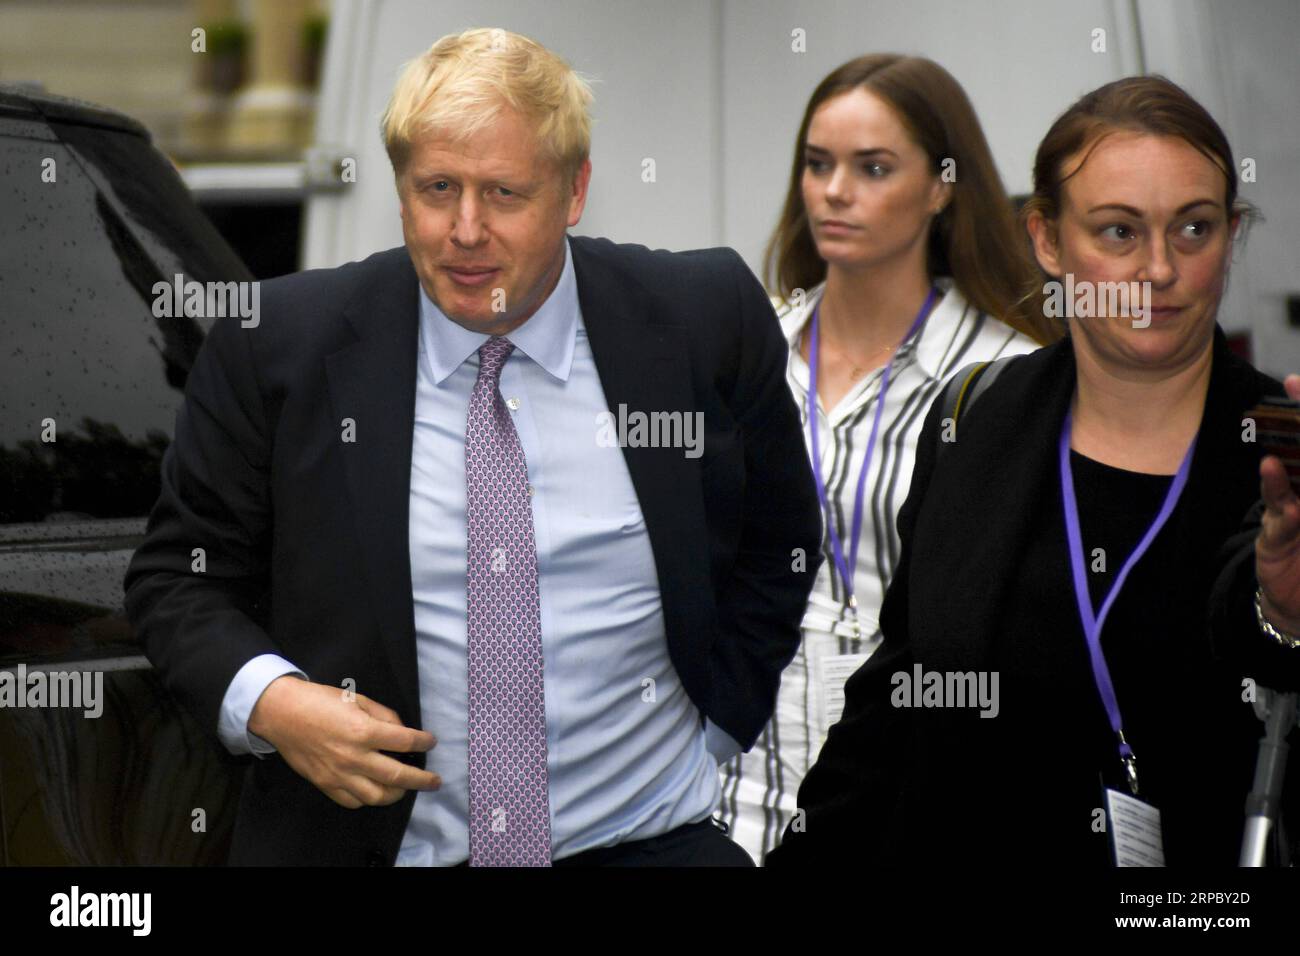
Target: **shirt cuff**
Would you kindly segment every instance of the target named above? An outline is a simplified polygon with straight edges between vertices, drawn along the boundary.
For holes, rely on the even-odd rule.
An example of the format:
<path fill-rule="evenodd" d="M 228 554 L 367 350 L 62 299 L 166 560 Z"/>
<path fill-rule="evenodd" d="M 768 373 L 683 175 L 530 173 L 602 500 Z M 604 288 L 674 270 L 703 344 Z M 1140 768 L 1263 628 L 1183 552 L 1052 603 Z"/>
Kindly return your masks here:
<path fill-rule="evenodd" d="M 720 767 L 742 751 L 741 745 L 725 731 L 705 718 L 705 740 L 706 748 L 714 757 Z"/>
<path fill-rule="evenodd" d="M 249 660 L 237 673 L 231 682 L 223 699 L 219 715 L 218 734 L 223 744 L 235 755 L 250 754 L 260 757 L 275 752 L 275 746 L 248 730 L 248 721 L 257 702 L 271 682 L 289 673 L 308 681 L 308 676 L 290 662 L 276 654 L 263 654 Z"/>

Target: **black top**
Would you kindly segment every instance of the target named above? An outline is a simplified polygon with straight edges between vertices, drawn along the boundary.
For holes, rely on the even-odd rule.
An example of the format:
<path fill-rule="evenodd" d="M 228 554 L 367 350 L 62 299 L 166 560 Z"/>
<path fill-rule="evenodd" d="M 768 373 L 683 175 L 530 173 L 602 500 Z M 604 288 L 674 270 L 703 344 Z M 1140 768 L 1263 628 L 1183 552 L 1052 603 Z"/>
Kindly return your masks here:
<path fill-rule="evenodd" d="M 1239 680 L 1216 669 L 1208 653 L 1188 654 L 1197 637 L 1182 612 L 1197 604 L 1185 566 L 1186 544 L 1162 530 L 1130 573 L 1106 620 L 1101 639 L 1127 738 L 1136 755 L 1141 795 L 1161 810 L 1167 864 L 1231 864 L 1240 845 L 1243 801 L 1249 787 L 1254 751 L 1236 742 L 1218 748 L 1209 741 L 1242 741 L 1261 726 L 1241 699 Z M 1072 582 L 1059 480 L 1042 500 L 1035 534 L 1026 542 L 1019 600 L 1010 604 L 998 650 L 1003 712 L 1010 740 L 1019 740 L 1041 775 L 1043 805 L 1034 814 L 1085 862 L 1110 863 L 1109 840 L 1092 828 L 1093 810 L 1102 806 L 1102 784 L 1126 791 L 1116 743 L 1094 679 Z M 1071 452 L 1083 547 L 1094 611 L 1098 613 L 1121 568 L 1155 518 L 1169 489 L 1172 477 L 1128 472 Z M 1177 510 L 1186 509 L 1185 494 Z"/>
<path fill-rule="evenodd" d="M 1071 450 L 1071 466 L 1079 514 L 1083 551 L 1094 610 L 1099 612 L 1121 569 L 1156 517 L 1167 495 L 1173 476 L 1138 473 L 1110 466 Z"/>
<path fill-rule="evenodd" d="M 1241 843 L 1244 798 L 1250 786 L 1254 752 L 1245 741 L 1262 726 L 1242 699 L 1239 679 L 1217 668 L 1200 640 L 1194 617 L 1203 614 L 1187 564 L 1187 543 L 1167 525 L 1131 571 L 1106 620 L 1101 639 L 1128 741 L 1136 756 L 1141 795 L 1160 810 L 1167 864 L 1231 864 Z M 1034 533 L 1025 541 L 1018 599 L 1009 603 L 996 650 L 1005 740 L 1025 753 L 1039 804 L 1023 816 L 1079 863 L 1106 865 L 1111 862 L 1109 839 L 1092 827 L 1094 809 L 1103 807 L 1102 785 L 1126 791 L 1116 742 L 1093 675 L 1073 587 L 1059 478 L 1041 499 Z M 1112 467 L 1071 452 L 1085 563 L 1096 614 L 1125 562 L 1159 512 L 1172 478 L 1141 474 Z M 1188 507 L 1185 493 L 1170 520 Z"/>
<path fill-rule="evenodd" d="M 943 408 L 933 405 L 919 441 L 913 484 L 899 518 L 901 560 L 881 610 L 882 646 L 845 686 L 845 710 L 799 790 L 800 830 L 789 829 L 766 863 L 928 866 L 937 868 L 1111 865 L 1109 837 L 1095 827 L 1104 784 L 1124 789 L 1117 745 L 1095 683 L 1073 588 L 1060 489 L 1058 439 L 1077 377 L 1069 339 L 1013 360 L 991 388 L 963 414 L 955 442 L 938 451 Z M 1216 328 L 1210 384 L 1187 485 L 1169 521 L 1131 572 L 1101 635 L 1128 741 L 1136 754 L 1141 793 L 1160 809 L 1168 865 L 1236 865 L 1261 724 L 1244 698 L 1239 661 L 1216 658 L 1208 629 L 1208 598 L 1222 565 L 1219 553 L 1258 496 L 1258 447 L 1242 441 L 1241 416 L 1264 394 L 1279 394 L 1281 387 L 1233 355 Z M 1171 478 L 1112 469 L 1076 454 L 1072 458 L 1085 556 L 1090 567 L 1095 547 L 1105 550 L 1105 571 L 1089 572 L 1095 607 L 1158 510 Z M 983 718 L 975 707 L 896 707 L 893 695 L 897 674 L 922 672 L 998 674 L 998 716 Z M 1239 615 L 1240 640 L 1253 647 L 1262 640 L 1251 620 Z M 1290 813 L 1300 795 L 1300 782 L 1293 773 L 1284 801 Z"/>

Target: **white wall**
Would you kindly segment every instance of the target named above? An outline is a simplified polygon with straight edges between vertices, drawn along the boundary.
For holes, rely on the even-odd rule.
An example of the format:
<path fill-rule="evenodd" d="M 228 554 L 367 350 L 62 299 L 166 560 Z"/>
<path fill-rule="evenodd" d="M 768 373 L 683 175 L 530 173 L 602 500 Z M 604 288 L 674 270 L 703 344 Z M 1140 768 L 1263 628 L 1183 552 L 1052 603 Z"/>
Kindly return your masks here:
<path fill-rule="evenodd" d="M 724 230 L 718 241 L 737 247 L 757 271 L 763 245 L 777 220 L 794 152 L 794 141 L 806 102 L 817 83 L 836 65 L 868 52 L 893 52 L 925 56 L 941 64 L 962 84 L 977 112 L 1009 192 L 1028 192 L 1034 151 L 1053 119 L 1080 94 L 1138 69 L 1129 21 L 1115 15 L 1107 0 L 1048 3 L 1037 0 L 924 0 L 917 2 L 842 0 L 724 0 L 726 23 L 722 55 L 729 80 L 725 87 L 724 190 Z M 790 32 L 797 27 L 807 30 L 807 53 L 791 53 Z M 1092 29 L 1106 29 L 1106 54 L 1090 52 Z"/>
<path fill-rule="evenodd" d="M 1253 227 L 1233 263 L 1228 292 L 1220 306 L 1219 321 L 1228 330 L 1251 330 L 1254 362 L 1262 370 L 1278 376 L 1300 370 L 1300 331 L 1286 325 L 1285 298 L 1300 295 L 1300 4 L 1294 0 L 1270 0 L 1230 3 L 1207 0 L 1144 0 L 1139 5 L 1148 71 L 1162 73 L 1187 88 L 1212 114 L 1225 131 L 1239 164 L 1246 158 L 1255 160 L 1256 182 L 1239 182 L 1239 195 L 1257 206 L 1266 219 Z"/>
<path fill-rule="evenodd" d="M 815 84 L 835 66 L 861 53 L 888 51 L 925 55 L 943 64 L 964 86 L 980 117 L 1008 191 L 1027 192 L 1034 150 L 1053 119 L 1079 95 L 1105 82 L 1145 70 L 1164 73 L 1196 95 L 1223 125 L 1238 155 L 1257 159 L 1260 181 L 1241 188 L 1268 215 L 1235 266 L 1220 320 L 1229 329 L 1253 328 L 1259 365 L 1274 372 L 1300 368 L 1300 334 L 1285 327 L 1283 297 L 1298 288 L 1296 251 L 1300 246 L 1300 134 L 1298 123 L 1300 4 L 1293 0 L 988 0 L 597 0 L 336 0 L 317 139 L 358 158 L 358 182 L 344 193 L 311 201 L 304 257 L 307 267 L 337 264 L 401 242 L 393 184 L 379 138 L 378 122 L 399 66 L 444 34 L 476 26 L 499 26 L 531 36 L 563 55 L 578 70 L 597 79 L 591 196 L 578 232 L 673 249 L 733 245 L 759 273 L 761 251 L 778 215 L 802 111 Z M 657 182 L 642 182 L 643 159 L 656 162 Z M 1106 53 L 1093 53 L 1093 30 L 1106 30 Z M 791 32 L 803 29 L 807 52 L 792 52 Z"/>

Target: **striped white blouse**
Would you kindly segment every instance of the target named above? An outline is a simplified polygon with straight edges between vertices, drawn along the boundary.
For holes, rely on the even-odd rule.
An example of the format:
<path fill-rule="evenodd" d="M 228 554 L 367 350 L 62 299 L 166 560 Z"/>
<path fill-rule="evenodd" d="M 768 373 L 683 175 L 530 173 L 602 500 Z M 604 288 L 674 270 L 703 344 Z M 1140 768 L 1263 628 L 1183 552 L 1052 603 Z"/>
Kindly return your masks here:
<path fill-rule="evenodd" d="M 856 639 L 823 520 L 822 563 L 802 624 L 803 639 L 795 658 L 783 673 L 775 714 L 753 748 L 722 765 L 720 818 L 731 827 L 731 836 L 759 862 L 778 841 L 795 810 L 798 785 L 820 752 L 829 728 L 842 713 L 844 680 L 879 646 L 878 612 L 900 552 L 895 518 L 909 491 L 915 459 L 915 444 L 931 404 L 948 378 L 968 363 L 1036 350 L 1038 343 L 969 305 L 947 279 L 938 279 L 942 297 L 917 335 L 896 354 L 868 479 L 855 579 L 861 639 Z M 865 375 L 832 410 L 817 404 L 822 473 L 845 556 L 849 556 L 854 495 L 875 413 L 882 368 Z M 810 448 L 807 414 L 808 367 L 797 345 L 825 284 L 812 289 L 801 309 L 781 303 L 777 310 L 789 347 L 787 380 L 800 410 L 806 447 Z"/>

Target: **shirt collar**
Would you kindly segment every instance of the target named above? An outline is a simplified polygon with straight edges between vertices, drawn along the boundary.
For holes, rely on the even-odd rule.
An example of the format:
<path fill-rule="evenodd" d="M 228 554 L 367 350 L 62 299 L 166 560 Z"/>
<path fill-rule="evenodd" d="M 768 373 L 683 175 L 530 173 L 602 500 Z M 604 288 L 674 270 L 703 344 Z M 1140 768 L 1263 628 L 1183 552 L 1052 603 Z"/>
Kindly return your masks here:
<path fill-rule="evenodd" d="M 556 287 L 532 316 L 506 337 L 515 347 L 560 381 L 567 381 L 573 361 L 576 333 L 581 317 L 569 239 L 565 236 L 565 263 Z M 422 341 L 434 383 L 441 384 L 491 337 L 486 334 L 474 332 L 449 319 L 420 286 L 420 317 Z"/>
<path fill-rule="evenodd" d="M 949 277 L 936 277 L 934 282 L 943 294 L 916 337 L 898 352 L 898 357 L 912 355 L 920 369 L 930 378 L 937 378 L 949 348 L 948 337 L 937 330 L 956 328 L 967 311 L 968 305 Z M 797 379 L 805 390 L 807 389 L 807 369 L 798 350 L 799 339 L 824 291 L 824 281 L 809 291 L 802 307 L 778 306 L 782 329 L 792 354 L 799 357 L 796 367 Z"/>

